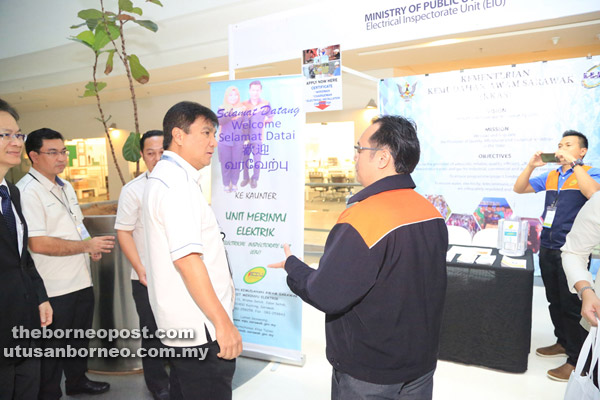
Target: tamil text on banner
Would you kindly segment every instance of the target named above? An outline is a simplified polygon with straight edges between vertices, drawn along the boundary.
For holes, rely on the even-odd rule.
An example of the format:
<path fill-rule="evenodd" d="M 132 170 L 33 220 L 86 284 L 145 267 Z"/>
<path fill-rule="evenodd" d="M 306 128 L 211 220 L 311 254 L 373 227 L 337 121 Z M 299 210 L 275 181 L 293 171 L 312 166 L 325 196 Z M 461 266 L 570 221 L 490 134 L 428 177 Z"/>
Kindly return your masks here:
<path fill-rule="evenodd" d="M 530 221 L 529 248 L 535 251 L 539 250 L 539 234 L 542 228 L 539 218 L 543 213 L 544 194 L 517 194 L 512 191 L 516 180 L 536 150 L 554 154 L 564 131 L 572 129 L 585 134 L 589 141 L 589 148 L 584 160 L 587 165 L 600 167 L 600 57 L 593 57 L 458 71 L 426 75 L 387 79 L 380 83 L 380 106 L 383 114 L 399 114 L 416 121 L 422 151 L 421 160 L 414 174 L 418 191 L 428 197 L 447 219 L 447 224 L 464 227 L 474 236 L 483 229 L 497 227 L 498 220 L 515 214 Z M 557 168 L 557 164 L 548 164 L 535 170 L 532 176 Z"/>
<path fill-rule="evenodd" d="M 303 78 L 298 76 L 216 82 L 211 84 L 211 105 L 219 120 L 217 156 L 212 159 L 212 205 L 222 230 L 236 290 L 234 321 L 243 338 L 245 355 L 301 363 L 301 301 L 287 288 L 285 271 L 268 269 L 266 264 L 284 258 L 283 243 L 290 243 L 295 253 L 301 254 L 303 248 L 304 170 L 302 130 L 305 120 L 303 101 Z"/>

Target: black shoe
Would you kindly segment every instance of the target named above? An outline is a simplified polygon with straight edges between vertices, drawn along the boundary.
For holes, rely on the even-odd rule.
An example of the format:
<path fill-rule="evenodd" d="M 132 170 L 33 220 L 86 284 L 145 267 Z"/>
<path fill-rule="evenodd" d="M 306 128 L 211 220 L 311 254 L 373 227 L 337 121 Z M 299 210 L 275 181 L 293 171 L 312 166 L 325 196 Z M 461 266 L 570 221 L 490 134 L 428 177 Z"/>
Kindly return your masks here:
<path fill-rule="evenodd" d="M 66 388 L 66 395 L 87 394 L 93 394 L 91 395 L 106 393 L 110 388 L 110 384 L 106 382 L 100 382 L 88 380 L 84 384 L 69 388 Z"/>
<path fill-rule="evenodd" d="M 251 179 L 250 184 L 251 188 L 256 188 L 257 186 L 257 180 L 255 179 Z"/>
<path fill-rule="evenodd" d="M 249 179 L 246 179 L 242 180 L 242 181 L 240 185 L 242 187 L 246 186 L 248 184 L 250 180 Z"/>
<path fill-rule="evenodd" d="M 169 389 L 165 388 L 152 392 L 153 399 L 158 400 L 169 400 L 170 398 Z"/>

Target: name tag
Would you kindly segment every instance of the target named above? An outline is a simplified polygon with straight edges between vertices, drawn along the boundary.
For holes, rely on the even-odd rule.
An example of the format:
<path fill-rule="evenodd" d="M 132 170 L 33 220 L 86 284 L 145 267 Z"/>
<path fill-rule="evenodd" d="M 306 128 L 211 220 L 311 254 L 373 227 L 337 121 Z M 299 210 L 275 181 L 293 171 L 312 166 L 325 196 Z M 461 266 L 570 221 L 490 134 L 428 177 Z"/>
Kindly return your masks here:
<path fill-rule="evenodd" d="M 91 240 L 91 236 L 87 230 L 83 223 L 79 223 L 81 224 L 77 225 L 77 230 L 82 240 Z"/>
<path fill-rule="evenodd" d="M 553 221 L 555 217 L 556 211 L 556 207 L 549 206 L 546 211 L 545 220 L 544 218 L 543 227 L 546 228 L 551 228 L 552 226 Z"/>

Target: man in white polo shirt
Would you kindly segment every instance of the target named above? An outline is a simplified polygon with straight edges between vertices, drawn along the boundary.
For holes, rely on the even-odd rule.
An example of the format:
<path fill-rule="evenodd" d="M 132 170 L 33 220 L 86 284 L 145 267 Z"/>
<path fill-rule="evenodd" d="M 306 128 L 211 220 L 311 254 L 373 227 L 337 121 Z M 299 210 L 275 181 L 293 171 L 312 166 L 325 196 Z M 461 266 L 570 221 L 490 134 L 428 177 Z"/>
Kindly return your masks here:
<path fill-rule="evenodd" d="M 150 175 L 144 194 L 143 215 L 149 264 L 146 271 L 150 301 L 159 329 L 195 329 L 194 339 L 162 339 L 164 344 L 176 348 L 179 355 L 184 353 L 184 348 L 199 350 L 194 358 L 173 358 L 169 361 L 175 371 L 183 399 L 232 399 L 231 383 L 235 367 L 235 359 L 242 351 L 241 336 L 232 321 L 234 298 L 234 288 L 216 218 L 200 189 L 200 169 L 209 165 L 217 146 L 215 134 L 218 121 L 216 115 L 208 108 L 194 102 L 181 102 L 170 108 L 163 119 L 164 145 L 166 150 Z M 207 352 L 206 358 L 201 359 L 200 352 Z M 171 384 L 171 397 L 175 397 L 174 388 Z"/>
<path fill-rule="evenodd" d="M 163 154 L 163 132 L 159 130 L 152 130 L 147 132 L 141 137 L 140 144 L 141 154 L 148 171 L 142 174 L 128 183 L 122 188 L 119 200 L 115 226 L 120 247 L 132 266 L 131 276 L 132 292 L 140 322 L 140 329 L 146 328 L 146 331 L 153 335 L 157 329 L 156 322 L 149 303 L 146 276 L 147 255 L 145 247 L 144 227 L 142 221 L 142 203 L 144 190 L 150 173 Z M 169 400 L 169 376 L 165 368 L 165 362 L 162 358 L 144 357 L 142 363 L 146 386 L 156 400 Z M 142 347 L 146 349 L 162 347 L 159 338 L 142 337 Z"/>
<path fill-rule="evenodd" d="M 22 193 L 21 200 L 24 215 L 29 227 L 29 247 L 36 266 L 45 283 L 51 305 L 54 311 L 53 323 L 49 328 L 53 330 L 80 329 L 91 329 L 94 306 L 94 297 L 90 272 L 88 253 L 96 260 L 100 259 L 102 253 L 109 253 L 114 246 L 114 236 L 104 236 L 91 238 L 83 225 L 83 216 L 74 190 L 69 182 L 60 179 L 57 175 L 63 172 L 68 160 L 68 154 L 61 133 L 43 127 L 29 134 L 25 145 L 27 154 L 32 163 L 30 171 L 16 184 Z M 86 377 L 87 357 L 70 358 L 42 358 L 39 399 L 58 399 L 63 395 L 60 386 L 63 370 L 66 378 L 65 385 L 67 395 L 83 393 L 98 394 L 109 390 L 109 383 L 91 381 Z M 42 340 L 43 347 L 54 348 L 70 346 L 74 348 L 87 348 L 89 340 L 85 339 Z"/>

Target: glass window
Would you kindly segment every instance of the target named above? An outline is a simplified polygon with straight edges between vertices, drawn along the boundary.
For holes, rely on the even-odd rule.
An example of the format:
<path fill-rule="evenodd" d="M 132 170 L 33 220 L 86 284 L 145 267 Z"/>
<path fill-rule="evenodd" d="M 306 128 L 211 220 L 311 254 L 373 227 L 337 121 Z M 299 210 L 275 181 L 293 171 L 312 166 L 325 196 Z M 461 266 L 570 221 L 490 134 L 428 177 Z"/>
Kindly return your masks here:
<path fill-rule="evenodd" d="M 335 224 L 341 212 L 345 209 L 347 198 L 352 194 L 357 192 L 360 188 L 355 181 L 354 164 L 353 160 L 355 139 L 354 132 L 354 122 L 337 122 L 324 124 L 307 124 L 305 130 L 306 134 L 305 167 L 305 257 L 307 262 L 317 262 L 322 252 L 328 233 Z"/>
<path fill-rule="evenodd" d="M 92 138 L 90 139 L 82 139 L 66 140 L 65 145 L 69 153 L 69 159 L 68 164 L 63 173 L 58 176 L 66 179 L 71 183 L 77 194 L 80 203 L 85 203 L 108 200 L 108 187 L 107 182 L 108 170 L 106 152 L 106 140 L 103 138 Z"/>

